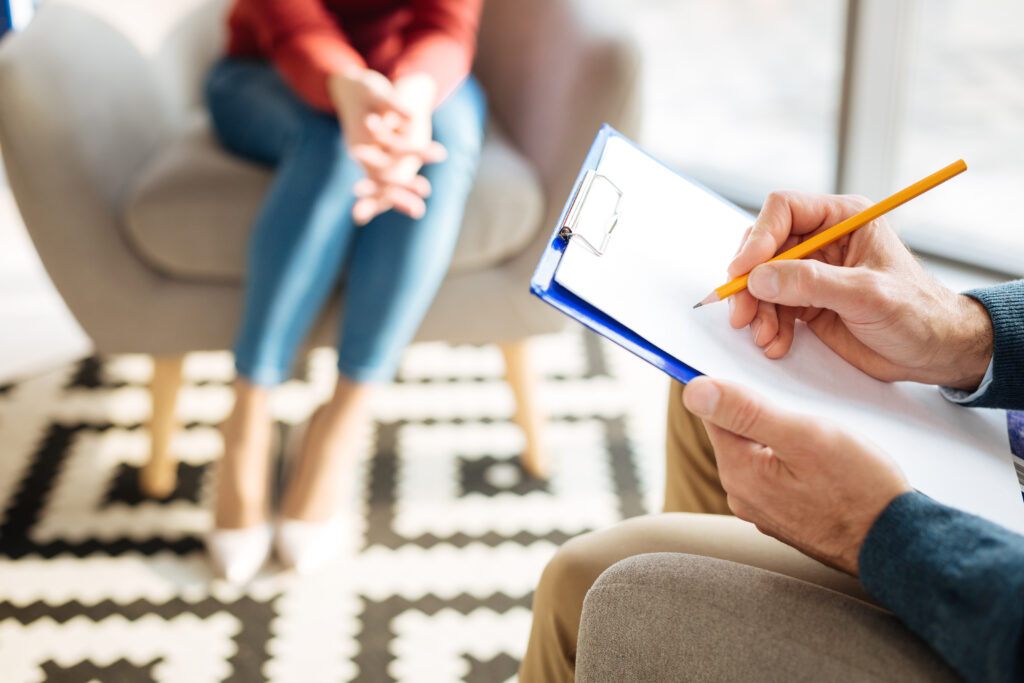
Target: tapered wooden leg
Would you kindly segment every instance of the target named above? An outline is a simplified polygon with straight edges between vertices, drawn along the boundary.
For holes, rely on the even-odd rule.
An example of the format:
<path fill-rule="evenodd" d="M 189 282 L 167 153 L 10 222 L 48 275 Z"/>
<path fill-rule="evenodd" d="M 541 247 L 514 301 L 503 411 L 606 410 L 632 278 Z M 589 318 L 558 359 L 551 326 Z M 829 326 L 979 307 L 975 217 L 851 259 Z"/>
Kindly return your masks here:
<path fill-rule="evenodd" d="M 152 400 L 152 414 L 149 426 L 151 441 L 150 458 L 140 471 L 140 488 L 145 495 L 155 498 L 165 498 L 171 494 L 176 486 L 177 462 L 170 450 L 170 443 L 173 435 L 178 426 L 175 411 L 179 390 L 182 384 L 182 374 L 184 355 L 154 357 L 154 371 L 150 389 Z"/>
<path fill-rule="evenodd" d="M 550 467 L 549 456 L 543 437 L 544 420 L 540 409 L 538 391 L 539 383 L 530 358 L 528 339 L 501 345 L 506 364 L 506 378 L 512 389 L 516 402 L 514 420 L 524 433 L 526 440 L 526 444 L 520 460 L 525 471 L 532 476 L 543 478 L 548 476 Z"/>

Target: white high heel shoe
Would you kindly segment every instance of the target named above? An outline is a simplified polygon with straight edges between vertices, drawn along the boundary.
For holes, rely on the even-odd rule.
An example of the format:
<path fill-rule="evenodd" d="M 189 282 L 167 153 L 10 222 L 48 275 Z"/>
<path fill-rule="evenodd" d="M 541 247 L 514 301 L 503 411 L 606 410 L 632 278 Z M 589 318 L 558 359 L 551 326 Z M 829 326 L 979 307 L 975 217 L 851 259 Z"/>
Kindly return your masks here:
<path fill-rule="evenodd" d="M 274 543 L 278 559 L 286 566 L 292 568 L 301 575 L 309 575 L 319 571 L 331 563 L 341 553 L 344 536 L 344 515 L 338 513 L 331 518 L 321 522 L 312 522 L 281 517 L 278 521 Z"/>
<path fill-rule="evenodd" d="M 277 559 L 286 567 L 293 569 L 300 575 L 308 575 L 318 572 L 331 563 L 343 550 L 348 536 L 346 527 L 347 517 L 344 511 L 340 509 L 324 521 L 314 522 L 290 518 L 283 515 L 278 517 L 274 542 Z M 294 426 L 290 432 L 286 447 L 289 462 L 294 462 L 299 456 L 310 426 L 320 413 L 319 408 L 308 420 Z"/>
<path fill-rule="evenodd" d="M 244 584 L 250 581 L 265 564 L 270 554 L 273 536 L 271 524 L 267 522 L 253 526 L 237 529 L 214 529 L 206 536 L 206 547 L 215 571 L 218 576 L 236 584 Z"/>

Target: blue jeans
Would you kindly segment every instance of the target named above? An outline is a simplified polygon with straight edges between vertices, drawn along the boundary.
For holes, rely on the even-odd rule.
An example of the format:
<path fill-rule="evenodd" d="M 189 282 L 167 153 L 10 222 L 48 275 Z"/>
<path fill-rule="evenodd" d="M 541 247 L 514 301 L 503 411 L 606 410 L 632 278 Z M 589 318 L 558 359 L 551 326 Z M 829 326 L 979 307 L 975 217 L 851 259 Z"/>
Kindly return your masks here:
<path fill-rule="evenodd" d="M 255 384 L 272 385 L 287 379 L 297 350 L 333 290 L 344 275 L 344 314 L 338 341 L 338 367 L 343 374 L 357 383 L 393 379 L 405 347 L 412 339 L 447 270 L 461 224 L 465 202 L 471 188 L 482 141 L 486 110 L 483 92 L 471 77 L 436 109 L 432 119 L 434 138 L 447 148 L 448 160 L 422 168 L 433 189 L 423 218 L 416 220 L 391 210 L 360 228 L 352 220 L 353 184 L 363 175 L 360 165 L 348 156 L 337 118 L 313 109 L 300 100 L 267 62 L 224 57 L 212 68 L 206 83 L 206 97 L 217 136 L 224 147 L 242 157 L 276 167 L 275 177 L 250 236 L 244 310 L 235 350 L 237 372 Z"/>

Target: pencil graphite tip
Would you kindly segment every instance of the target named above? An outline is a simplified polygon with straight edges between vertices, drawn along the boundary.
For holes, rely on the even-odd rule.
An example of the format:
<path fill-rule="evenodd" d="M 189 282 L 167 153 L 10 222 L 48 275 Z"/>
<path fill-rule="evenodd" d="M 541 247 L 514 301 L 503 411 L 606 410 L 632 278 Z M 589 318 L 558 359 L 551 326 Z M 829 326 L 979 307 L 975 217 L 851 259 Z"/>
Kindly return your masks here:
<path fill-rule="evenodd" d="M 720 300 L 716 291 L 712 291 L 709 295 L 699 302 L 692 307 L 695 309 Z"/>

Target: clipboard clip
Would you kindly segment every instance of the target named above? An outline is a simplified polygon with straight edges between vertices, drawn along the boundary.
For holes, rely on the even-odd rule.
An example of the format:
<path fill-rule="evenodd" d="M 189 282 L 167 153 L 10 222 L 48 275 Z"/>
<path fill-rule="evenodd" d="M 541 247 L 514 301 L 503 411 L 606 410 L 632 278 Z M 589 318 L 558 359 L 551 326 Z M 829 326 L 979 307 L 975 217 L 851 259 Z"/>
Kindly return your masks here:
<path fill-rule="evenodd" d="M 616 184 L 607 177 L 588 168 L 573 199 L 565 221 L 558 234 L 567 242 L 571 239 L 577 240 L 589 251 L 599 257 L 605 253 L 612 234 L 619 220 L 621 202 L 623 194 Z"/>

